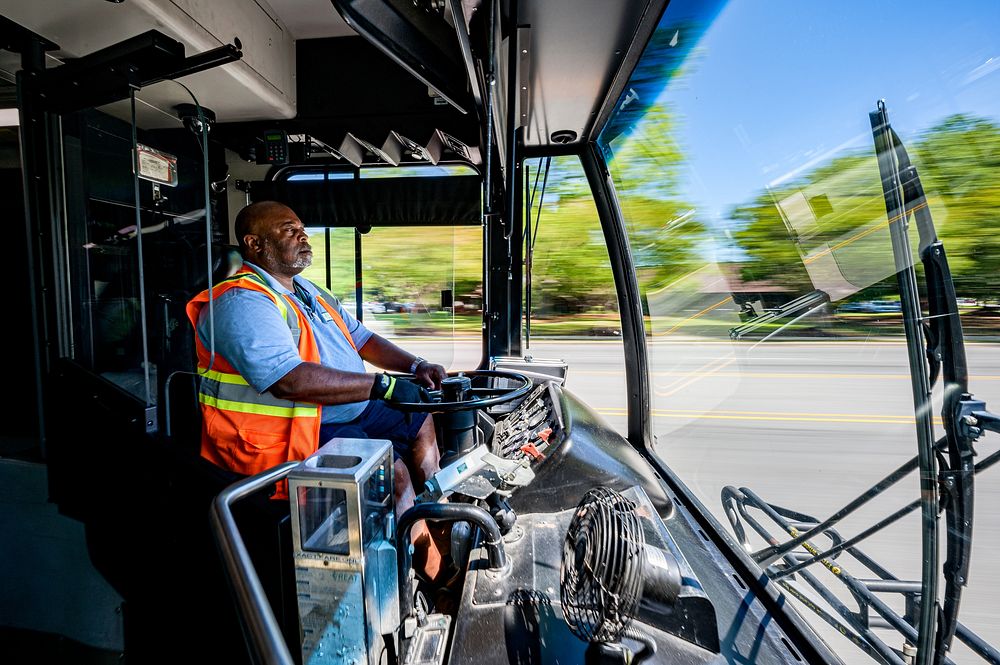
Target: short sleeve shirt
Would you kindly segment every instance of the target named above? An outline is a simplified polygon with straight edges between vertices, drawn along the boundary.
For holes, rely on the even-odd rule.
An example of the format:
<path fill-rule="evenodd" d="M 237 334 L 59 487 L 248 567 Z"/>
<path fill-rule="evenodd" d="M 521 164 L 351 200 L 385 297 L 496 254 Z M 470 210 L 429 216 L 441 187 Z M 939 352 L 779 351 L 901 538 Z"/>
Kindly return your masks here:
<path fill-rule="evenodd" d="M 242 288 L 231 288 L 213 301 L 216 351 L 230 363 L 251 386 L 261 393 L 265 392 L 277 381 L 303 362 L 286 321 L 272 300 L 264 293 Z M 294 277 L 295 292 L 290 292 L 267 273 L 251 263 L 245 263 L 260 275 L 274 292 L 293 295 L 292 300 L 310 321 L 323 365 L 343 371 L 364 373 L 366 369 L 363 360 L 340 329 L 317 300 L 318 287 L 300 276 Z M 351 421 L 364 411 L 367 401 L 322 406 L 322 423 L 338 423 Z M 361 348 L 373 334 L 338 304 L 337 309 L 345 324 L 357 349 Z M 203 344 L 209 346 L 209 307 L 203 307 L 199 316 L 197 331 Z"/>

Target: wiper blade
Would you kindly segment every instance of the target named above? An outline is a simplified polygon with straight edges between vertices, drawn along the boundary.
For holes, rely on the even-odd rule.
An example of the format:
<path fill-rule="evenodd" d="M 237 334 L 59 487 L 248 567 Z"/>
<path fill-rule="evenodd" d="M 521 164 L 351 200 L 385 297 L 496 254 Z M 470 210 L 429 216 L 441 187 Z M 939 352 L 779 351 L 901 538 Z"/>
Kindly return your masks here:
<path fill-rule="evenodd" d="M 900 171 L 906 209 L 914 215 L 920 237 L 921 259 L 925 269 L 929 315 L 926 324 L 929 334 L 928 357 L 932 364 L 941 367 L 944 391 L 942 417 L 947 439 L 947 464 L 942 464 L 940 473 L 942 497 L 947 526 L 944 606 L 935 641 L 935 663 L 939 663 L 951 646 L 957 624 L 962 590 L 967 581 L 970 563 L 974 509 L 973 438 L 961 423 L 971 411 L 985 409 L 985 403 L 973 402 L 968 390 L 968 372 L 962 329 L 955 290 L 943 243 L 937 238 L 931 215 L 918 174 L 898 136 L 889 128 Z"/>
<path fill-rule="evenodd" d="M 898 170 L 905 219 L 912 215 L 918 229 L 920 257 L 924 266 L 928 298 L 928 316 L 924 322 L 928 332 L 928 359 L 934 372 L 937 366 L 942 367 L 945 384 L 946 400 L 950 395 L 956 402 L 960 395 L 968 392 L 968 373 L 961 322 L 959 316 L 956 293 L 943 243 L 938 239 L 930 210 L 917 170 L 911 163 L 904 145 L 891 127 L 887 123 L 885 129 L 888 133 Z"/>
<path fill-rule="evenodd" d="M 942 664 L 955 636 L 962 592 L 968 578 L 973 530 L 974 504 L 974 442 L 985 429 L 996 429 L 997 418 L 985 411 L 985 403 L 974 400 L 968 390 L 968 369 L 955 289 L 943 243 L 938 238 L 920 179 L 901 141 L 889 124 L 884 103 L 880 101 L 871 119 L 890 223 L 896 222 L 904 235 L 907 221 L 912 214 L 918 228 L 920 257 L 924 267 L 929 314 L 923 320 L 927 342 L 926 356 L 930 367 L 931 386 L 940 375 L 943 380 L 942 420 L 946 437 L 945 458 L 941 457 L 938 478 L 941 494 L 941 505 L 947 516 L 946 560 L 943 568 L 945 585 L 941 617 L 935 634 L 933 664 Z M 921 652 L 929 647 L 929 635 L 921 634 L 918 663 L 932 662 Z M 921 629 L 928 629 L 934 624 L 929 620 Z"/>
<path fill-rule="evenodd" d="M 816 290 L 789 301 L 776 308 L 766 310 L 760 315 L 755 315 L 748 321 L 730 329 L 729 334 L 731 339 L 738 340 L 764 325 L 795 315 L 793 319 L 768 335 L 770 337 L 787 326 L 798 321 L 804 316 L 829 303 L 830 299 L 829 295 L 821 290 Z M 804 311 L 804 315 L 799 314 Z"/>

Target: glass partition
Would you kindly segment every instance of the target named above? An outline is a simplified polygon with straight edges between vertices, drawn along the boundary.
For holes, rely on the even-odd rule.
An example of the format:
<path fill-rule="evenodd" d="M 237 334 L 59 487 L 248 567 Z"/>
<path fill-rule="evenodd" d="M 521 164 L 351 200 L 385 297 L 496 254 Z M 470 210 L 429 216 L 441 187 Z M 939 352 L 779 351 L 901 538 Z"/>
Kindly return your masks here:
<path fill-rule="evenodd" d="M 66 169 L 77 173 L 82 191 L 68 203 L 68 264 L 72 331 L 68 347 L 71 358 L 149 406 L 158 405 L 172 372 L 194 370 L 194 353 L 184 306 L 189 298 L 207 286 L 210 264 L 216 277 L 224 276 L 217 217 L 225 224 L 225 208 L 215 196 L 224 191 L 226 169 L 220 159 L 210 168 L 210 152 L 221 149 L 208 145 L 205 114 L 185 87 L 171 80 L 137 92 L 135 98 L 84 111 L 63 119 Z"/>
<path fill-rule="evenodd" d="M 924 407 L 916 411 L 901 284 L 911 274 L 919 287 L 917 307 L 928 313 L 928 285 L 914 218 L 929 213 L 950 260 L 968 352 L 971 391 L 995 410 L 999 407 L 1000 314 L 997 229 L 1000 222 L 1000 127 L 999 6 L 973 1 L 950 4 L 888 2 L 873 11 L 870 4 L 730 3 L 714 14 L 696 12 L 694 3 L 671 3 L 601 139 L 627 228 L 643 302 L 650 362 L 655 453 L 671 467 L 728 530 L 734 504 L 720 501 L 726 487 L 747 488 L 765 502 L 823 520 L 916 455 Z M 961 606 L 961 622 L 989 641 L 1000 619 L 993 599 L 1000 591 L 987 554 L 1000 542 L 1000 472 L 978 474 L 972 565 Z M 887 212 L 886 191 L 875 148 L 870 116 L 882 98 L 927 196 L 908 200 L 908 214 Z M 865 541 L 859 549 L 902 580 L 922 580 L 924 528 L 916 509 Z M 828 580 L 835 593 L 832 602 L 807 585 L 798 606 L 847 663 L 871 662 L 872 643 L 834 627 L 844 607 L 867 616 L 843 585 Z M 922 496 L 917 474 L 912 473 L 836 526 L 841 537 L 852 537 Z M 815 576 L 877 576 L 850 552 L 838 556 L 830 571 L 817 565 Z M 929 405 L 934 438 L 942 437 L 940 380 Z M 749 528 L 731 532 L 754 552 L 768 545 Z M 917 620 L 899 592 L 880 595 L 895 611 Z M 902 649 L 900 634 L 875 627 L 874 635 L 890 648 Z M 978 662 L 966 645 L 957 641 L 951 655 L 957 662 Z M 893 246 L 891 234 L 908 231 L 910 253 Z M 997 438 L 990 434 L 976 444 L 983 455 L 996 451 Z M 942 514 L 939 534 L 944 562 L 947 535 Z M 919 362 L 927 362 L 922 340 L 917 340 Z"/>

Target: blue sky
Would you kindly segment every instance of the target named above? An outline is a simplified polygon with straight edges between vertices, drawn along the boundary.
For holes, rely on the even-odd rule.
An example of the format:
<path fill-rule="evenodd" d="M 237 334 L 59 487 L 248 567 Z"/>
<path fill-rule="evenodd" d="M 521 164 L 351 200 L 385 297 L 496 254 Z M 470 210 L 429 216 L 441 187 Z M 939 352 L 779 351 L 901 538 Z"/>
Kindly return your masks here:
<path fill-rule="evenodd" d="M 703 218 L 719 220 L 732 205 L 744 202 L 795 171 L 825 161 L 848 148 L 871 148 L 869 116 L 879 98 L 886 98 L 891 122 L 904 139 L 955 113 L 968 113 L 1000 120 L 1000 0 L 983 0 L 949 3 L 891 0 L 820 2 L 797 0 L 732 0 L 721 11 L 686 64 L 684 75 L 675 79 L 660 97 L 678 117 L 677 136 L 688 164 L 681 196 L 696 203 Z"/>

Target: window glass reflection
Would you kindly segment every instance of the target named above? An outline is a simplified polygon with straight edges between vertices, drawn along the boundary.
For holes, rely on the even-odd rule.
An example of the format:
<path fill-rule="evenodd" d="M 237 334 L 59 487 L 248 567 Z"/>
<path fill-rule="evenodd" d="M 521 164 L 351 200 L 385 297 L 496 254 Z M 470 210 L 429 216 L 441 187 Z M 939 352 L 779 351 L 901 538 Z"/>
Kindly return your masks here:
<path fill-rule="evenodd" d="M 951 262 L 975 396 L 1000 409 L 996 367 L 1000 364 L 1000 247 L 995 239 L 1000 217 L 1000 39 L 990 26 L 1000 23 L 1000 6 L 990 2 L 961 2 L 944 11 L 932 3 L 885 2 L 875 11 L 863 1 L 821 6 L 791 2 L 730 4 L 699 16 L 694 2 L 671 3 L 601 139 L 624 214 L 641 289 L 649 343 L 656 450 L 728 529 L 720 497 L 725 486 L 750 487 L 767 501 L 824 519 L 916 453 L 914 405 L 897 274 L 914 268 L 927 312 L 923 264 L 894 257 L 889 226 L 904 221 L 888 214 L 868 116 L 884 98 L 892 124 L 905 145 L 927 196 L 919 205 L 930 213 Z M 903 579 L 921 579 L 920 515 L 914 512 L 865 544 L 865 550 Z M 982 568 L 965 593 L 962 620 L 984 636 L 1000 621 L 990 598 L 1000 591 L 994 576 Z M 915 473 L 837 528 L 846 536 L 857 533 L 919 496 Z M 978 511 L 975 552 L 996 547 L 1000 513 L 991 507 Z M 817 629 L 849 663 L 871 661 L 821 621 Z M 977 476 L 977 506 L 995 505 L 1000 496 L 1000 477 Z M 934 392 L 935 436 L 942 436 L 940 387 Z M 917 228 L 908 233 L 913 257 L 920 257 Z M 957 663 L 972 655 L 958 644 L 953 653 Z M 864 569 L 845 558 L 844 568 L 864 577 Z M 984 451 L 996 450 L 996 440 L 983 440 Z M 886 599 L 900 612 L 899 596 Z"/>

